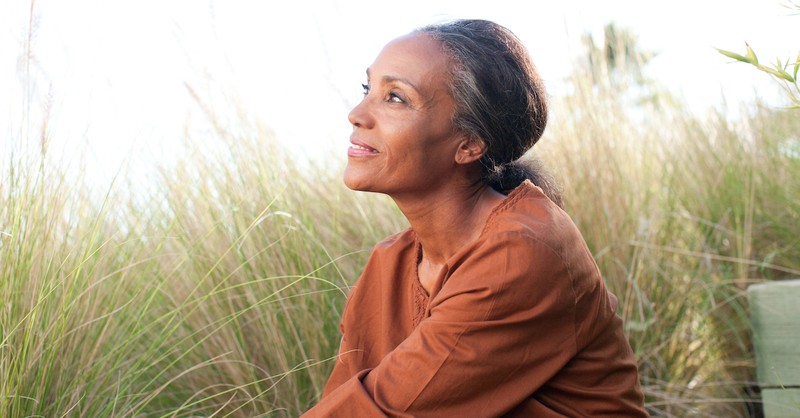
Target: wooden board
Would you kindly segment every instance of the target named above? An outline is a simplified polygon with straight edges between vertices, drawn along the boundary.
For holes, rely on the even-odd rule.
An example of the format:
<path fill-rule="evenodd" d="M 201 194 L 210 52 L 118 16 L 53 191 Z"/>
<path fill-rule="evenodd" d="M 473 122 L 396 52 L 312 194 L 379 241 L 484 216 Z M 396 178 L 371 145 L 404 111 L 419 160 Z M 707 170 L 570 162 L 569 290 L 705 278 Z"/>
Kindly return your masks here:
<path fill-rule="evenodd" d="M 762 389 L 762 398 L 764 409 L 764 414 L 765 418 L 796 418 L 800 417 L 800 389 Z"/>
<path fill-rule="evenodd" d="M 771 282 L 750 286 L 748 291 L 753 331 L 753 341 L 756 357 L 759 386 L 763 388 L 781 388 L 800 389 L 800 280 L 788 280 Z"/>

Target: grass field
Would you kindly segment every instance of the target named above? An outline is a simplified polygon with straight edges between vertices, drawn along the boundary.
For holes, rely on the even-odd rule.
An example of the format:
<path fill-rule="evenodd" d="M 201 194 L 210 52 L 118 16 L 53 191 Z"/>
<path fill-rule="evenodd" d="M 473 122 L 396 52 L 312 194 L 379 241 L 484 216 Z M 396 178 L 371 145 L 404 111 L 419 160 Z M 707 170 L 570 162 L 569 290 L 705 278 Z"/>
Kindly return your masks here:
<path fill-rule="evenodd" d="M 386 198 L 350 192 L 341 184 L 339 156 L 317 168 L 296 164 L 261 127 L 234 121 L 227 125 L 207 115 L 216 132 L 214 141 L 194 141 L 189 137 L 175 164 L 155 169 L 147 188 L 129 181 L 123 173 L 108 190 L 99 190 L 58 157 L 45 153 L 46 121 L 10 139 L 0 175 L 0 366 L 0 417 L 91 417 L 296 416 L 319 398 L 339 342 L 338 321 L 348 288 L 355 281 L 372 245 L 384 236 L 405 227 L 405 221 Z M 722 110 L 702 115 L 691 114 L 681 102 L 661 93 L 632 107 L 626 92 L 599 88 L 576 80 L 573 94 L 553 100 L 553 117 L 544 138 L 534 151 L 564 187 L 565 207 L 584 234 L 611 289 L 618 295 L 627 334 L 637 355 L 650 413 L 660 417 L 751 417 L 757 404 L 745 289 L 752 283 L 800 276 L 800 119 L 798 113 L 754 105 L 734 118 Z"/>

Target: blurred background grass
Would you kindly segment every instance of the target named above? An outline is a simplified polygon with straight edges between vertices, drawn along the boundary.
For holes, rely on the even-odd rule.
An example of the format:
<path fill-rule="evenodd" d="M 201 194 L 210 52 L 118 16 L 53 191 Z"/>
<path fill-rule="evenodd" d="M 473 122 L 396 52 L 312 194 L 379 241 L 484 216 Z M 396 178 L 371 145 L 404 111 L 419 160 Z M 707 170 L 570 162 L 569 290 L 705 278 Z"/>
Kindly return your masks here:
<path fill-rule="evenodd" d="M 73 172 L 75 161 L 63 161 L 47 152 L 47 119 L 36 122 L 4 156 L 0 198 L 0 411 L 1 416 L 132 416 L 297 416 L 319 398 L 339 342 L 338 323 L 346 293 L 358 275 L 374 242 L 406 225 L 387 198 L 350 192 L 340 182 L 343 158 L 336 156 L 318 164 L 299 163 L 279 145 L 268 129 L 242 114 L 238 119 L 223 118 L 208 109 L 204 122 L 215 140 L 196 141 L 189 132 L 173 165 L 154 168 L 147 188 L 131 182 L 123 173 L 99 195 L 95 183 Z M 798 113 L 754 103 L 733 117 L 723 106 L 705 115 L 694 114 L 667 90 L 642 75 L 650 55 L 636 49 L 633 35 L 609 25 L 604 44 L 587 39 L 585 60 L 575 66 L 566 95 L 552 98 L 553 115 L 545 137 L 531 155 L 540 158 L 562 184 L 566 209 L 583 233 L 610 288 L 618 295 L 626 332 L 637 355 L 648 409 L 654 417 L 757 417 L 758 408 L 745 288 L 752 283 L 800 276 L 800 120 Z"/>

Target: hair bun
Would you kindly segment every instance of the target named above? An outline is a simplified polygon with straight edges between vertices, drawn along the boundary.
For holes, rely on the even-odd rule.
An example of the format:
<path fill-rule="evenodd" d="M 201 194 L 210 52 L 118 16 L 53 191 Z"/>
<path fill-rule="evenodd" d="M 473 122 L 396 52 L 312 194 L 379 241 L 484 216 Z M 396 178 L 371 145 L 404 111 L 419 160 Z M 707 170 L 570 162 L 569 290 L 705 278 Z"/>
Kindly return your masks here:
<path fill-rule="evenodd" d="M 495 168 L 487 172 L 484 180 L 487 184 L 500 193 L 507 194 L 526 180 L 530 180 L 535 185 L 541 188 L 546 196 L 560 207 L 564 207 L 560 188 L 554 178 L 548 171 L 544 169 L 540 160 L 535 158 L 523 158 L 515 161 L 495 166 Z"/>
<path fill-rule="evenodd" d="M 485 180 L 491 187 L 500 192 L 505 193 L 519 186 L 527 178 L 527 170 L 522 165 L 517 163 L 517 161 L 513 161 L 502 164 L 496 165 L 487 171 Z"/>

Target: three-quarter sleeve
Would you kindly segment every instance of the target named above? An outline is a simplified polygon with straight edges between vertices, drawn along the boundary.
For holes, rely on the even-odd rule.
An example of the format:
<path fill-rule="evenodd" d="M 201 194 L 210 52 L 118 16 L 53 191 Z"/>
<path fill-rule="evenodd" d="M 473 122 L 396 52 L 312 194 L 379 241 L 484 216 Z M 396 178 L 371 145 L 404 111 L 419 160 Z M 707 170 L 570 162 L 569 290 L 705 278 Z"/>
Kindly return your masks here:
<path fill-rule="evenodd" d="M 576 277 L 558 252 L 536 238 L 517 230 L 484 238 L 446 268 L 448 273 L 441 289 L 430 301 L 430 313 L 409 336 L 370 370 L 362 370 L 328 394 L 313 408 L 307 412 L 306 417 L 405 416 L 424 417 L 501 416 L 522 403 L 560 371 L 576 354 L 581 343 L 576 327 L 577 303 L 600 304 L 582 312 L 609 308 L 601 301 L 589 300 L 600 296 L 608 303 L 601 283 L 575 283 L 576 280 L 599 279 Z"/>

